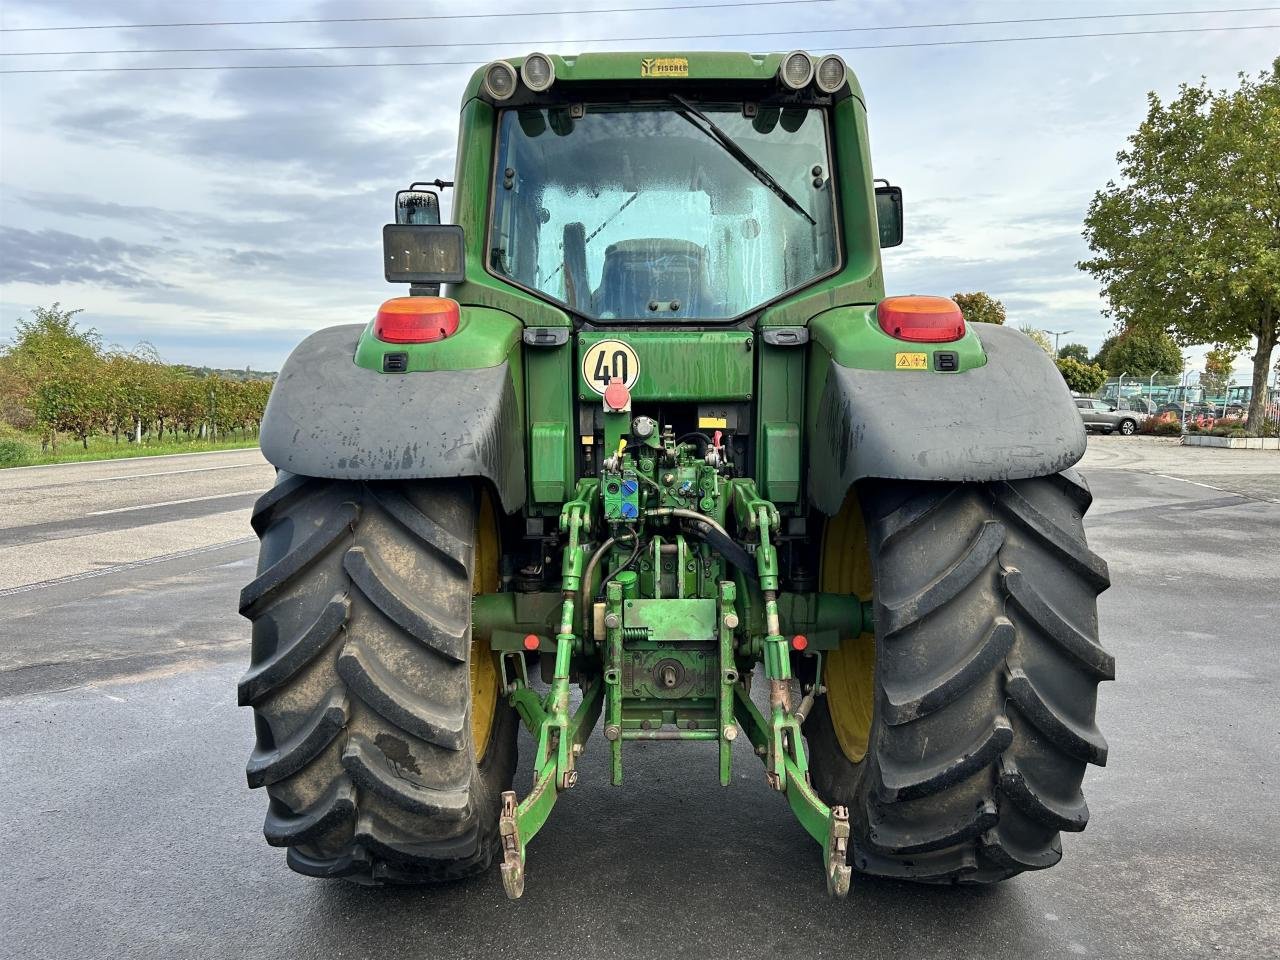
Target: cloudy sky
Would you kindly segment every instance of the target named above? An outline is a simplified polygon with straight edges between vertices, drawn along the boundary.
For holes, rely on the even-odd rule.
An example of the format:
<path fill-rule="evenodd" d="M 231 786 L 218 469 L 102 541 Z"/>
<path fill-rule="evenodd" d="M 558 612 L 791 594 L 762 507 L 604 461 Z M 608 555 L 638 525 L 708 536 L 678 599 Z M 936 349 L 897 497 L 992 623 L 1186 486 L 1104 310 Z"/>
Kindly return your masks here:
<path fill-rule="evenodd" d="M 0 70 L 73 68 L 429 62 L 413 66 L 0 74 L 0 341 L 31 307 L 59 301 L 120 346 L 150 340 L 169 361 L 276 370 L 292 345 L 316 327 L 365 320 L 379 301 L 398 292 L 381 280 L 380 228 L 390 215 L 393 191 L 411 180 L 452 176 L 459 92 L 476 62 L 535 49 L 720 49 L 841 51 L 859 76 L 868 98 L 875 172 L 904 186 L 909 239 L 885 258 L 890 293 L 986 290 L 1005 301 L 1013 321 L 1071 333 L 1062 339 L 1097 348 L 1109 328 L 1093 281 L 1073 267 L 1085 253 L 1079 225 L 1092 193 L 1115 174 L 1114 156 L 1145 113 L 1147 90 L 1169 95 L 1202 75 L 1219 88 L 1267 67 L 1280 48 L 1280 6 L 1260 0 L 1129 0 L 1056 2 L 907 0 L 818 0 L 715 10 L 681 8 L 681 0 L 486 0 L 477 5 L 387 0 L 148 0 L 4 0 L 0 5 Z M 445 20 L 37 31 L 19 28 L 184 21 L 298 19 L 665 6 L 669 10 Z M 1226 26 L 1247 30 L 907 47 L 892 44 Z M 336 46 L 438 44 L 400 49 L 159 53 L 170 48 Z M 905 28 L 909 25 L 1094 15 L 1107 19 Z M 19 56 L 34 51 L 125 51 L 102 54 Z M 1208 11 L 1192 16 L 1153 15 L 1186 10 Z M 674 38 L 605 43 L 606 38 Z"/>

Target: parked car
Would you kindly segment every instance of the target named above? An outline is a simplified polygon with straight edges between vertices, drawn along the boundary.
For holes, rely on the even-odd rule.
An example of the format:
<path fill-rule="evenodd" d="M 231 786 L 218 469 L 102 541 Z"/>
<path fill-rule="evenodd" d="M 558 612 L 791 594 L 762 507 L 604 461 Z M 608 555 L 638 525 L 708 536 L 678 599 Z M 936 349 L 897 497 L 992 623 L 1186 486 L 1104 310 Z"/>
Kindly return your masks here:
<path fill-rule="evenodd" d="M 1155 412 L 1157 408 L 1155 403 L 1141 396 L 1133 396 L 1129 397 L 1123 397 L 1112 407 L 1119 412 L 1132 412 L 1140 423 Z"/>
<path fill-rule="evenodd" d="M 1081 414 L 1086 430 L 1097 430 L 1107 434 L 1117 431 L 1126 436 L 1133 435 L 1136 431 L 1141 414 L 1133 411 L 1120 411 L 1113 405 L 1105 401 L 1092 398 L 1076 398 L 1075 402 Z"/>

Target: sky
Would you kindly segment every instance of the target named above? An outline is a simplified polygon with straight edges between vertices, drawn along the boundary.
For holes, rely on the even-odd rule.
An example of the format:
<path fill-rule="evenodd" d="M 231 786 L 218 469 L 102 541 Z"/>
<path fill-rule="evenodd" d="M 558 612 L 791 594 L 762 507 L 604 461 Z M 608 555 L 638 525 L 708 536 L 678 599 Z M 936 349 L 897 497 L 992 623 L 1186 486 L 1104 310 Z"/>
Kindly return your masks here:
<path fill-rule="evenodd" d="M 452 178 L 460 92 L 476 63 L 531 51 L 732 49 L 839 51 L 858 75 L 867 97 L 874 170 L 904 189 L 907 241 L 883 255 L 889 294 L 987 291 L 1005 302 L 1011 322 L 1059 332 L 1095 352 L 1112 326 L 1094 280 L 1074 267 L 1087 254 L 1080 223 L 1094 192 L 1117 174 L 1115 155 L 1146 114 L 1148 90 L 1167 97 L 1204 75 L 1213 87 L 1234 86 L 1238 72 L 1257 74 L 1280 53 L 1280 12 L 1262 0 L 1114 0 L 1103 2 L 1022 2 L 1018 0 L 823 0 L 711 10 L 680 8 L 680 0 L 484 0 L 475 5 L 385 0 L 142 0 L 2 0 L 0 11 L 0 70 L 91 67 L 460 61 L 450 65 L 0 75 L 0 341 L 12 336 L 14 322 L 39 305 L 84 308 L 80 320 L 123 348 L 148 340 L 168 362 L 276 370 L 295 343 L 318 327 L 366 320 L 381 301 L 400 292 L 382 280 L 380 229 L 392 216 L 394 191 L 415 179 Z M 162 22 L 468 14 L 501 10 L 505 15 L 483 19 L 29 32 L 14 28 Z M 1225 26 L 1254 28 L 1230 31 L 906 47 L 889 44 Z M 450 44 L 416 49 L 187 53 L 136 52 L 178 47 L 329 46 L 343 44 Z M 1107 19 L 905 28 L 912 24 L 1092 15 Z M 642 6 L 671 10 L 514 16 L 513 12 Z M 129 51 L 94 55 L 18 56 L 32 51 Z M 1205 348 L 1188 348 L 1189 368 L 1201 364 Z M 672 37 L 665 41 L 604 43 L 604 39 Z M 1240 357 L 1235 374 L 1247 380 L 1247 357 Z M 751 34 L 692 40 L 695 34 Z M 1194 16 L 1153 16 L 1190 9 Z"/>

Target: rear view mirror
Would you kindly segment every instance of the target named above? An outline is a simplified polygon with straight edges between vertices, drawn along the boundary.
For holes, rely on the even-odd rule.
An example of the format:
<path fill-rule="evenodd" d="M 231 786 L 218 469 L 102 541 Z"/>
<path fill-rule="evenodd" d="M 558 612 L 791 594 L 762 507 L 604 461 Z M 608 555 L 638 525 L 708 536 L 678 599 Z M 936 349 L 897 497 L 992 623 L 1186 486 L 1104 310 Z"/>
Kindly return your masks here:
<path fill-rule="evenodd" d="M 416 223 L 412 224 L 386 224 L 383 230 L 384 260 L 384 275 L 387 282 L 437 285 L 445 283 L 460 283 L 465 279 L 464 232 L 462 226 Z"/>
<path fill-rule="evenodd" d="M 879 180 L 875 189 L 876 214 L 877 214 L 880 248 L 897 247 L 903 242 L 903 212 L 901 188 L 889 185 L 887 181 Z"/>
<path fill-rule="evenodd" d="M 397 191 L 395 205 L 395 224 L 405 225 L 412 224 L 437 225 L 441 223 L 439 196 L 431 191 L 409 189 Z"/>

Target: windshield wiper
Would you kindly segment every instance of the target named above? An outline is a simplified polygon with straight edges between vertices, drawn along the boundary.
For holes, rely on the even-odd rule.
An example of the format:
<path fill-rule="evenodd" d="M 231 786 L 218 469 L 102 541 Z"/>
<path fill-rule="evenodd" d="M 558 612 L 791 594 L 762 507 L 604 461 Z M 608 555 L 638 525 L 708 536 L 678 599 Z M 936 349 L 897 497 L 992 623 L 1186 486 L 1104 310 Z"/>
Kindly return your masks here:
<path fill-rule="evenodd" d="M 678 94 L 670 94 L 671 99 L 682 107 L 677 112 L 693 126 L 714 140 L 742 166 L 790 208 L 816 226 L 816 221 L 792 195 L 763 167 L 756 161 L 721 128 L 704 113 Z"/>

